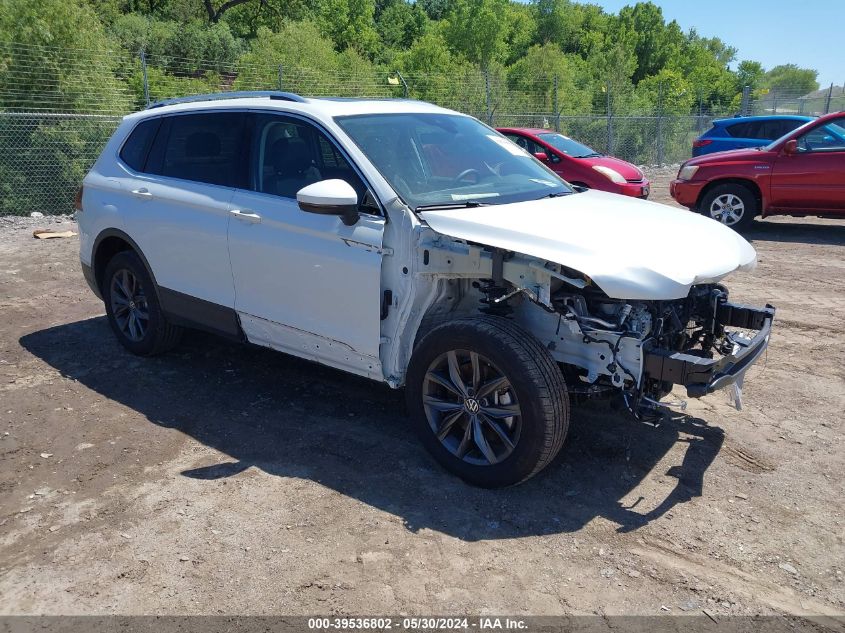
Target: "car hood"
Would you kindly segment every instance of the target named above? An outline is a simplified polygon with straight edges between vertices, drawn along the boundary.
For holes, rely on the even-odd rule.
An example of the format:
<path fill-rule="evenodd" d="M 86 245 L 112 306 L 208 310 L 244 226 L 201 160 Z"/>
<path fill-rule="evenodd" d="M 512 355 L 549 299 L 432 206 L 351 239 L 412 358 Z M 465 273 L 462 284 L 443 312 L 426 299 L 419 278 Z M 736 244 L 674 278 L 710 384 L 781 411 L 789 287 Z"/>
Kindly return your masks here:
<path fill-rule="evenodd" d="M 686 297 L 692 284 L 717 281 L 735 270 L 751 270 L 756 264 L 756 252 L 744 238 L 717 221 L 674 207 L 594 190 L 542 200 L 473 208 L 425 211 L 420 215 L 434 231 L 451 237 L 519 253 L 574 269 L 591 278 L 609 297 L 622 299 L 665 300 Z"/>
<path fill-rule="evenodd" d="M 597 156 L 599 157 L 580 158 L 577 160 L 591 167 L 598 165 L 607 167 L 613 169 L 629 181 L 638 181 L 643 179 L 644 175 L 642 171 L 634 165 L 618 158 L 607 156 Z"/>
<path fill-rule="evenodd" d="M 700 165 L 712 163 L 739 162 L 768 162 L 771 158 L 771 154 L 759 148 L 743 148 L 717 152 L 713 152 L 689 159 L 683 164 L 688 165 Z"/>

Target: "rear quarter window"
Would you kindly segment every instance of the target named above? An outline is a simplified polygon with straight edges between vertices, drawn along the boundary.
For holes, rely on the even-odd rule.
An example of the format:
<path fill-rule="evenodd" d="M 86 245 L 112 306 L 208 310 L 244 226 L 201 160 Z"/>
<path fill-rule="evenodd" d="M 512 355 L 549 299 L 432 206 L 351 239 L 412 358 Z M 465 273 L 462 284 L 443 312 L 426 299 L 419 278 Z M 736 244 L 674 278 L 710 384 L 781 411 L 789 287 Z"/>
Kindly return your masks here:
<path fill-rule="evenodd" d="M 128 166 L 134 170 L 140 172 L 144 171 L 146 160 L 155 137 L 161 122 L 161 118 L 157 118 L 149 120 L 143 121 L 134 128 L 125 142 L 119 154 L 122 161 Z"/>

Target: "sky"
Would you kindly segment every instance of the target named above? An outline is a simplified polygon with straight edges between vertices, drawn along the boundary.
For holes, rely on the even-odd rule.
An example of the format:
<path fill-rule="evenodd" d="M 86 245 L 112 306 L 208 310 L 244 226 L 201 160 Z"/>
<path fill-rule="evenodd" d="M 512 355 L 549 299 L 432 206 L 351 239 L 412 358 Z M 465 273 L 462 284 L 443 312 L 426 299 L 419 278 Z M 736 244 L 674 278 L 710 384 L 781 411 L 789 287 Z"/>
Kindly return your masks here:
<path fill-rule="evenodd" d="M 667 21 L 676 20 L 685 32 L 694 26 L 700 35 L 708 37 L 716 36 L 737 49 L 737 61 L 748 59 L 761 62 L 766 69 L 782 64 L 791 63 L 818 70 L 818 80 L 821 86 L 842 85 L 845 80 L 845 0 L 718 0 L 651 0 L 660 7 Z M 579 0 L 602 6 L 608 12 L 617 13 L 623 6 L 635 4 L 636 0 Z"/>

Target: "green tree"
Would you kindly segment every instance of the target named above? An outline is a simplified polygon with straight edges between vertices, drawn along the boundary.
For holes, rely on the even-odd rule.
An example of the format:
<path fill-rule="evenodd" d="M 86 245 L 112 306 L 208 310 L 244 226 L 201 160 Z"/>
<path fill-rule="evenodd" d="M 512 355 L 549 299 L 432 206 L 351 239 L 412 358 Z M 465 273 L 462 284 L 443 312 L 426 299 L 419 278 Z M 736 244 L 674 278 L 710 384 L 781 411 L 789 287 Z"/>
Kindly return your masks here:
<path fill-rule="evenodd" d="M 637 67 L 632 78 L 635 84 L 647 77 L 658 73 L 681 55 L 681 50 L 685 40 L 682 30 L 675 20 L 666 25 L 661 8 L 651 2 L 640 2 L 633 6 L 626 6 L 619 12 L 618 23 L 620 27 L 634 36 L 634 49 L 637 59 Z"/>
<path fill-rule="evenodd" d="M 315 18 L 311 2 L 307 0 L 258 0 L 260 1 L 246 3 L 233 7 L 225 12 L 220 21 L 229 25 L 231 31 L 236 37 L 251 40 L 255 38 L 260 27 L 266 27 L 272 30 L 278 30 L 284 21 L 298 21 Z"/>
<path fill-rule="evenodd" d="M 15 150 L 0 152 L 0 214 L 21 213 L 37 210 L 47 213 L 71 212 L 74 192 L 116 124 L 116 119 L 98 116 L 75 119 L 45 114 L 45 109 L 53 112 L 99 114 L 128 112 L 132 99 L 116 74 L 121 57 L 91 7 L 78 0 L 0 0 L 0 78 L 0 111 L 19 111 L 17 116 L 0 116 L 0 141 L 14 143 Z"/>
<path fill-rule="evenodd" d="M 432 28 L 413 43 L 408 50 L 399 54 L 396 59 L 399 69 L 407 73 L 413 73 L 440 74 L 447 75 L 455 70 L 457 66 L 461 65 L 461 60 L 453 55 L 442 33 L 440 28 Z"/>
<path fill-rule="evenodd" d="M 235 90 L 276 89 L 279 83 L 279 68 L 281 66 L 283 89 L 306 94 L 322 93 L 328 78 L 333 77 L 338 68 L 338 58 L 331 40 L 323 36 L 315 23 L 310 21 L 297 22 L 286 22 L 277 34 L 265 27 L 260 27 L 256 37 L 251 43 L 249 51 L 238 60 L 238 74 L 233 86 Z"/>
<path fill-rule="evenodd" d="M 772 92 L 781 95 L 791 95 L 800 96 L 819 89 L 819 84 L 817 80 L 818 72 L 812 69 L 801 68 L 794 64 L 787 64 L 774 67 L 765 74 L 762 84 Z"/>
<path fill-rule="evenodd" d="M 455 0 L 452 11 L 449 15 L 445 27 L 445 34 L 450 47 L 483 69 L 488 69 L 492 63 L 506 57 L 508 53 L 506 39 L 509 26 L 506 19 L 508 0 Z"/>
<path fill-rule="evenodd" d="M 400 49 L 409 47 L 415 40 L 419 38 L 427 26 L 428 18 L 421 6 L 417 4 L 412 5 L 403 0 L 390 0 L 381 5 L 375 16 L 376 28 L 383 44 L 387 47 L 393 49 Z"/>
<path fill-rule="evenodd" d="M 511 90 L 522 96 L 522 102 L 514 105 L 531 112 L 547 112 L 554 113 L 555 91 L 555 80 L 557 80 L 557 100 L 558 110 L 564 114 L 574 114 L 589 111 L 591 104 L 591 93 L 585 63 L 579 56 L 563 53 L 554 43 L 532 46 L 522 58 L 508 69 L 508 85 Z"/>
<path fill-rule="evenodd" d="M 129 106 L 129 100 L 115 73 L 119 66 L 119 55 L 115 53 L 115 43 L 110 40 L 93 10 L 80 0 L 1 0 L 0 5 L 0 41 L 7 43 L 0 51 L 0 85 L 7 88 L 0 91 L 0 106 L 7 109 L 50 108 L 56 111 L 99 112 L 125 112 Z"/>
<path fill-rule="evenodd" d="M 505 44 L 507 52 L 505 59 L 508 64 L 516 62 L 526 54 L 530 46 L 536 42 L 537 25 L 534 14 L 530 7 L 517 3 L 508 3 L 504 18 L 508 26 L 507 32 L 505 36 Z"/>
<path fill-rule="evenodd" d="M 576 52 L 579 48 L 579 39 L 584 16 L 579 10 L 579 6 L 568 0 L 534 0 L 532 6 L 537 26 L 537 41 L 542 44 L 553 43 L 559 46 L 563 51 Z"/>
<path fill-rule="evenodd" d="M 765 75 L 765 71 L 763 67 L 759 62 L 747 60 L 744 60 L 738 64 L 736 74 L 737 86 L 738 92 L 747 86 L 753 91 L 758 90 L 762 85 Z"/>
<path fill-rule="evenodd" d="M 431 20 L 439 21 L 445 18 L 450 11 L 452 0 L 416 0 L 415 5 L 420 6 Z"/>
<path fill-rule="evenodd" d="M 379 38 L 375 28 L 374 18 L 375 8 L 374 0 L 319 0 L 317 4 L 316 15 L 317 22 L 323 34 L 331 38 L 339 51 L 348 48 L 353 48 L 370 55 L 375 53 L 379 44 Z"/>

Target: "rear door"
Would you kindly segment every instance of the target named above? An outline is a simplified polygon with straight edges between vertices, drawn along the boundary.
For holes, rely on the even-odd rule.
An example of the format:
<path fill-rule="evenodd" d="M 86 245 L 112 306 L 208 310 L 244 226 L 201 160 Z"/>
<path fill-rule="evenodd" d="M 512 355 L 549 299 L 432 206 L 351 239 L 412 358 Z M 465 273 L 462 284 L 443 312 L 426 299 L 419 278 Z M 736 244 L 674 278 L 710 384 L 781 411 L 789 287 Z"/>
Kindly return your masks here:
<path fill-rule="evenodd" d="M 807 212 L 818 211 L 845 213 L 845 115 L 813 127 L 798 137 L 798 153 L 791 155 L 781 154 L 774 163 L 771 185 L 771 209 Z"/>
<path fill-rule="evenodd" d="M 358 173 L 336 143 L 309 121 L 286 115 L 252 113 L 253 139 L 250 161 L 252 167 L 248 191 L 240 188 L 231 200 L 228 239 L 236 297 L 235 305 L 243 328 L 250 341 L 374 378 L 382 379 L 379 361 L 381 296 L 381 249 L 385 220 Z M 350 183 L 358 194 L 362 217 L 352 226 L 346 226 L 339 217 L 302 212 L 295 197 L 298 190 L 317 181 L 338 178 Z"/>
<path fill-rule="evenodd" d="M 165 310 L 193 318 L 201 324 L 229 332 L 233 324 L 234 289 L 231 276 L 227 244 L 228 207 L 236 186 L 245 178 L 244 113 L 216 111 L 163 116 L 142 173 L 136 174 L 126 192 L 136 201 L 124 216 L 128 234 L 136 241 L 150 265 L 159 287 Z M 214 306 L 228 308 L 230 317 L 227 323 L 215 323 L 222 313 Z"/>

